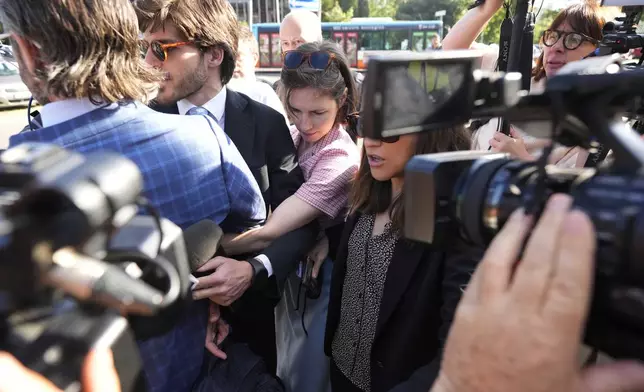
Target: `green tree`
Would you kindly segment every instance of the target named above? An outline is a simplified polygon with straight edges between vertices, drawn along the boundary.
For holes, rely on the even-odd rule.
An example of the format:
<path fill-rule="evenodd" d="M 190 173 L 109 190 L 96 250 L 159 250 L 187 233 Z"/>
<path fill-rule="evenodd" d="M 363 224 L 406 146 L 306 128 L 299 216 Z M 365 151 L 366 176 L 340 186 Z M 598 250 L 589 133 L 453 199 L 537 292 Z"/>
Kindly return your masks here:
<path fill-rule="evenodd" d="M 486 44 L 499 43 L 501 25 L 506 16 L 506 12 L 505 8 L 501 8 L 492 18 L 479 37 L 479 41 Z"/>
<path fill-rule="evenodd" d="M 500 9 L 490 21 L 479 38 L 480 41 L 486 44 L 498 43 L 499 41 L 501 24 L 505 18 L 506 14 L 505 8 Z M 534 42 L 538 43 L 541 36 L 542 32 L 548 28 L 556 16 L 559 12 L 558 10 L 546 9 L 542 9 L 537 17 L 534 33 Z M 512 3 L 509 10 L 514 11 L 515 7 Z"/>
<path fill-rule="evenodd" d="M 401 20 L 436 20 L 435 12 L 445 10 L 446 14 L 443 18 L 444 26 L 453 26 L 471 3 L 471 0 L 408 0 L 400 4 L 396 15 L 396 19 Z"/>
<path fill-rule="evenodd" d="M 343 11 L 348 11 L 349 9 L 353 9 L 353 10 L 357 9 L 358 4 L 357 0 L 339 0 L 339 3 Z"/>
<path fill-rule="evenodd" d="M 368 4 L 369 8 L 369 17 L 388 17 L 395 18 L 400 4 L 400 0 L 369 0 Z"/>
<path fill-rule="evenodd" d="M 345 22 L 350 20 L 353 16 L 353 7 L 346 11 L 344 11 L 337 0 L 322 0 L 322 21 L 327 22 Z"/>
<path fill-rule="evenodd" d="M 356 17 L 368 17 L 370 16 L 369 11 L 369 0 L 357 0 L 357 8 L 355 14 Z"/>
<path fill-rule="evenodd" d="M 542 9 L 536 20 L 534 34 L 534 43 L 538 43 L 544 30 L 548 29 L 555 18 L 559 12 L 558 10 L 546 9 Z"/>

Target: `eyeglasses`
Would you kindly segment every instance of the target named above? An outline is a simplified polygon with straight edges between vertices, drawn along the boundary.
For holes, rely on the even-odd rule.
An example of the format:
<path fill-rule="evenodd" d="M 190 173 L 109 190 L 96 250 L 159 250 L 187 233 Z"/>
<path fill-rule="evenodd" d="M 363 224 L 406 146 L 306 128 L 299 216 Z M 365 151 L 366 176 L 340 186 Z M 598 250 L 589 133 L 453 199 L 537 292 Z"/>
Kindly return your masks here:
<path fill-rule="evenodd" d="M 314 69 L 321 70 L 325 70 L 333 59 L 335 59 L 335 55 L 331 53 L 320 51 L 309 53 L 296 50 L 288 51 L 283 54 L 283 64 L 286 69 L 296 69 L 301 66 L 304 62 L 308 60 L 308 64 Z"/>
<path fill-rule="evenodd" d="M 547 47 L 551 47 L 555 45 L 563 37 L 563 44 L 565 49 L 570 50 L 574 50 L 581 46 L 585 42 L 590 42 L 597 46 L 598 41 L 593 38 L 583 34 L 575 32 L 566 32 L 555 30 L 546 30 L 543 34 L 543 44 Z"/>
<path fill-rule="evenodd" d="M 140 40 L 140 45 L 142 54 L 144 57 L 150 47 L 152 53 L 159 61 L 165 62 L 168 57 L 168 50 L 173 48 L 180 47 L 186 45 L 193 44 L 193 41 L 188 41 L 168 43 L 162 43 L 158 41 L 154 41 L 148 42 L 144 40 Z"/>

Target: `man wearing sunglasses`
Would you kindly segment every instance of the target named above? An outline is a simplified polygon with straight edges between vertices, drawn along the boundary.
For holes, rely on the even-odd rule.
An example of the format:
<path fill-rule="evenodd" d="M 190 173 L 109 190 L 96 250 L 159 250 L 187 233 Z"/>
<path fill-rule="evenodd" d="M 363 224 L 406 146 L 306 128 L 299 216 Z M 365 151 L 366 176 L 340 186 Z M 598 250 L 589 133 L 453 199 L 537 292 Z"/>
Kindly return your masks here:
<path fill-rule="evenodd" d="M 26 142 L 54 143 L 81 153 L 106 150 L 123 154 L 137 164 L 144 178 L 144 194 L 161 214 L 184 229 L 203 219 L 213 220 L 227 230 L 240 232 L 261 223 L 266 218 L 266 209 L 258 186 L 241 155 L 215 121 L 204 116 L 182 117 L 155 112 L 139 101 L 152 95 L 161 75 L 142 63 L 139 49 L 137 16 L 128 0 L 68 0 L 64 1 L 38 0 L 2 0 L 0 4 L 0 17 L 11 38 L 20 67 L 21 77 L 37 101 L 44 105 L 41 111 L 43 128 L 11 136 L 11 147 Z M 136 331 L 148 335 L 139 344 L 149 391 L 183 392 L 189 390 L 201 369 L 208 309 L 192 303 L 182 314 L 174 314 L 171 320 L 155 320 L 154 327 L 162 327 L 162 331 Z"/>
<path fill-rule="evenodd" d="M 136 4 L 141 29 L 144 33 L 145 61 L 164 72 L 166 76 L 156 99 L 156 110 L 172 113 L 191 114 L 195 109 L 215 119 L 236 145 L 260 186 L 267 208 L 275 209 L 298 190 L 304 180 L 290 132 L 283 116 L 274 110 L 226 87 L 233 75 L 238 45 L 238 23 L 232 6 L 226 0 L 139 0 Z M 248 268 L 249 263 L 219 256 L 206 264 L 214 270 L 197 285 L 198 291 L 211 290 L 207 297 L 215 303 L 227 307 L 234 303 L 234 312 L 222 308 L 222 316 L 232 327 L 232 340 L 246 342 L 253 351 L 264 359 L 270 371 L 274 374 L 276 366 L 274 307 L 279 298 L 278 288 L 314 244 L 317 231 L 317 224 L 313 223 L 289 233 L 275 241 L 260 254 L 248 258 L 254 268 Z"/>

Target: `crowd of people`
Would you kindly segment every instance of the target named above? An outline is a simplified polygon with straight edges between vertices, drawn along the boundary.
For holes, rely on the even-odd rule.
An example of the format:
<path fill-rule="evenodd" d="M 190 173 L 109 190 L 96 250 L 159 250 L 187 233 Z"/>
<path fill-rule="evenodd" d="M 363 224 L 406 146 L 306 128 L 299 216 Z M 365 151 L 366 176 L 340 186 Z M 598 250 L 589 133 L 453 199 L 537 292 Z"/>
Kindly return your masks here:
<path fill-rule="evenodd" d="M 32 141 L 53 143 L 80 152 L 111 150 L 130 158 L 142 171 L 146 196 L 161 214 L 184 229 L 207 218 L 223 228 L 223 256 L 214 256 L 198 269 L 203 275 L 192 290 L 193 301 L 152 333 L 139 332 L 138 341 L 146 387 L 151 392 L 225 391 L 352 392 L 404 391 L 467 392 L 490 391 L 635 391 L 644 388 L 644 371 L 637 363 L 618 363 L 602 368 L 582 369 L 577 358 L 591 291 L 595 233 L 587 216 L 572 209 L 569 196 L 554 195 L 538 223 L 518 209 L 486 251 L 457 238 L 441 248 L 405 239 L 405 166 L 414 155 L 477 149 L 505 152 L 524 160 L 535 160 L 548 142 L 532 138 L 516 127 L 503 135 L 497 118 L 474 129 L 461 126 L 433 132 L 376 139 L 358 136 L 362 76 L 355 74 L 338 44 L 323 41 L 319 17 L 307 11 L 292 11 L 280 26 L 283 67 L 276 86 L 254 76 L 260 48 L 249 29 L 240 25 L 231 5 L 225 0 L 0 0 L 0 16 L 13 46 L 22 78 L 42 107 L 38 119 L 10 139 L 10 146 Z M 533 71 L 533 92 L 568 63 L 582 59 L 598 46 L 604 21 L 597 5 L 589 1 L 565 7 L 540 39 L 544 50 Z M 489 0 L 467 12 L 442 41 L 442 50 L 469 49 L 488 21 L 501 9 L 504 0 Z M 57 391 L 53 385 L 2 352 L 0 359 L 0 391 Z M 119 389 L 109 354 L 99 347 L 87 360 L 83 381 L 87 391 L 114 391 Z M 582 149 L 557 146 L 550 163 L 563 167 L 584 167 L 589 153 Z M 496 53 L 484 58 L 483 68 L 494 69 Z M 516 262 L 529 234 L 521 264 Z"/>

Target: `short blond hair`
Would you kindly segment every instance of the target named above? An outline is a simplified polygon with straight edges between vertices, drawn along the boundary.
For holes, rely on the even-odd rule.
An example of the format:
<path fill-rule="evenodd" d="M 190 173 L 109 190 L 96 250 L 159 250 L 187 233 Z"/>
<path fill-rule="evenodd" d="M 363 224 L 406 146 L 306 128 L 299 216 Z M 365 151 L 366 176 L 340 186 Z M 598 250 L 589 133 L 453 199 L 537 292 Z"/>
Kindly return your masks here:
<path fill-rule="evenodd" d="M 257 40 L 251 30 L 246 26 L 240 24 L 239 35 L 239 47 L 244 43 L 248 44 L 252 47 L 253 54 L 259 57 L 259 45 Z"/>

